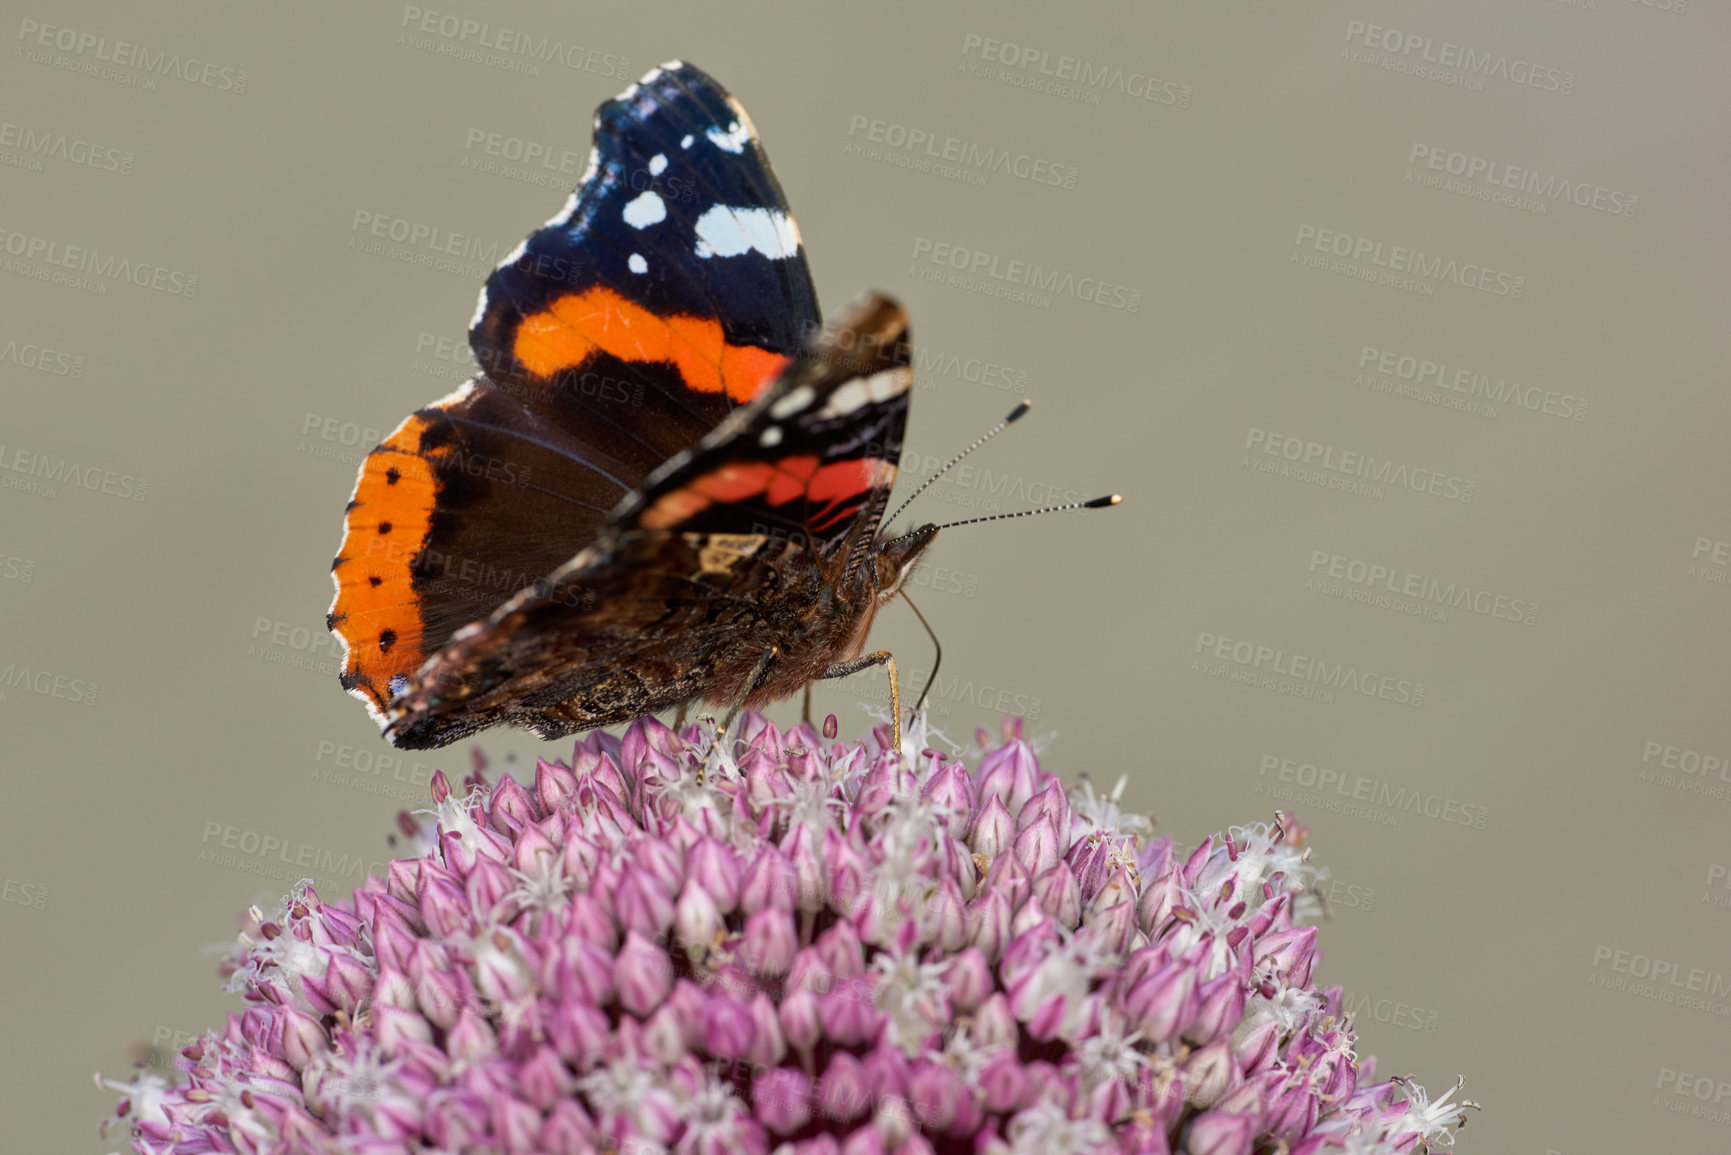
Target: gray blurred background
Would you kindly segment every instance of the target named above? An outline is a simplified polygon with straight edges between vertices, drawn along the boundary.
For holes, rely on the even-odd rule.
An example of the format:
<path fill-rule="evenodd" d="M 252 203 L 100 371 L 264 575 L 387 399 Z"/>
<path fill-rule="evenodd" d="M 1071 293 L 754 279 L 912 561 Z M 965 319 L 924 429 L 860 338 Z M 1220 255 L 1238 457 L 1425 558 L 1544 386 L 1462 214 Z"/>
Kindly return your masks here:
<path fill-rule="evenodd" d="M 1461 1149 L 1539 1154 L 1723 1150 L 1731 1133 L 1728 642 L 1731 637 L 1731 475 L 1724 57 L 1731 15 L 1700 0 L 1222 5 L 1194 1 L 1052 10 L 1043 5 L 453 6 L 10 3 L 0 119 L 0 719 L 7 802 L 0 820 L 0 1106 L 11 1150 L 93 1152 L 114 1099 L 88 1081 L 168 1054 L 233 1008 L 202 949 L 305 872 L 282 858 L 335 863 L 327 894 L 384 860 L 396 810 L 425 804 L 430 769 L 467 770 L 467 749 L 397 756 L 335 682 L 328 569 L 358 460 L 384 431 L 467 376 L 464 330 L 490 262 L 559 207 L 584 165 L 593 107 L 662 59 L 687 58 L 715 74 L 750 110 L 796 212 L 827 309 L 870 287 L 902 297 L 922 356 L 904 479 L 918 479 L 1027 396 L 1035 413 L 921 498 L 916 515 L 941 521 L 1120 491 L 1122 509 L 945 532 L 912 591 L 946 645 L 932 722 L 957 742 L 1020 712 L 1058 773 L 1113 782 L 1182 844 L 1293 807 L 1334 880 L 1319 980 L 1346 986 L 1366 1052 L 1439 1093 L 1460 1072 L 1478 1101 Z M 882 683 L 865 677 L 821 687 L 817 706 L 863 734 Z M 931 651 L 912 615 L 891 610 L 873 635 L 918 679 Z M 495 757 L 567 751 L 495 732 L 475 743 Z M 496 47 L 501 27 L 563 47 L 557 60 Z M 438 236 L 399 246 L 372 236 L 374 222 Z M 1010 281 L 1011 262 L 1040 266 L 1043 288 Z"/>

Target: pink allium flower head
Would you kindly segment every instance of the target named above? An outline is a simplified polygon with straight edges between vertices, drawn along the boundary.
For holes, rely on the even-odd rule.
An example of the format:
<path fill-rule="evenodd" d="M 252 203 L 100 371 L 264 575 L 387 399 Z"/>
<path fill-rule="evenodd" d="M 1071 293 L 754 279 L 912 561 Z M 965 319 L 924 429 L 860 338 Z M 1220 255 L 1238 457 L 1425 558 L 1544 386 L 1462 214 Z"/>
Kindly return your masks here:
<path fill-rule="evenodd" d="M 124 1085 L 120 1114 L 140 1155 L 457 1151 L 711 1155 L 1164 1155 L 1249 1155 L 1250 1151 L 1408 1153 L 1450 1144 L 1464 1107 L 1400 1079 L 1374 1082 L 1374 1060 L 1359 1060 L 1339 989 L 1311 985 L 1319 958 L 1306 893 L 1318 873 L 1289 818 L 1233 828 L 1185 856 L 1117 802 L 1085 781 L 1067 792 L 1012 723 L 975 766 L 927 750 L 904 759 L 889 748 L 887 728 L 848 746 L 805 725 L 784 732 L 748 713 L 735 740 L 715 750 L 702 726 L 676 734 L 652 719 L 579 741 L 570 764 L 540 761 L 532 783 L 434 780 L 435 821 L 417 835 L 421 847 L 341 901 L 327 902 L 303 882 L 243 940 L 229 967 L 248 1007 L 186 1051 L 180 1086 L 146 1072 Z"/>

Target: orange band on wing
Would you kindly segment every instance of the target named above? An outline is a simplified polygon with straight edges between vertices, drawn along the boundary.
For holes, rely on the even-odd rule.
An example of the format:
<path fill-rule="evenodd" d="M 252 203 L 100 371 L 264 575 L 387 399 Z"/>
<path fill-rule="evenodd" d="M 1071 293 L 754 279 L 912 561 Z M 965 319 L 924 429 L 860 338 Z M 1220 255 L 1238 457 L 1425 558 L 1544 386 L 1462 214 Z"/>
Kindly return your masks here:
<path fill-rule="evenodd" d="M 419 599 L 413 588 L 411 566 L 428 537 L 439 484 L 433 473 L 433 460 L 446 449 L 424 454 L 419 445 L 428 419 L 413 414 L 364 460 L 346 519 L 345 537 L 333 567 L 338 589 L 330 617 L 331 626 L 348 647 L 342 677 L 345 688 L 364 693 L 381 711 L 390 697 L 389 687 L 392 676 L 412 673 L 424 660 Z"/>
<path fill-rule="evenodd" d="M 599 350 L 627 362 L 662 362 L 674 364 L 690 389 L 704 393 L 724 393 L 739 403 L 751 400 L 787 361 L 786 357 L 752 346 L 728 345 L 719 320 L 681 315 L 661 316 L 603 286 L 560 297 L 546 309 L 523 318 L 516 329 L 512 350 L 516 360 L 535 375 L 546 378 L 561 370 L 578 368 Z"/>

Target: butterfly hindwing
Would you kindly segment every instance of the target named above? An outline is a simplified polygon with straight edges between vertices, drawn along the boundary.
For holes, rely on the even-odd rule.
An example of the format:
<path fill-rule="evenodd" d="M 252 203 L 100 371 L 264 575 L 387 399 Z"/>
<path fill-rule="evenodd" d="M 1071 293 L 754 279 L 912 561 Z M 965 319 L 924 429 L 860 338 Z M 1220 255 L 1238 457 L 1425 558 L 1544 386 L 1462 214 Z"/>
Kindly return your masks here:
<path fill-rule="evenodd" d="M 898 304 L 869 296 L 800 352 L 758 401 L 737 411 L 695 449 L 672 460 L 618 509 L 596 544 L 450 641 L 418 670 L 404 695 L 391 703 L 388 735 L 398 747 L 441 745 L 485 726 L 508 720 L 550 737 L 634 717 L 696 698 L 722 702 L 742 691 L 763 648 L 785 637 L 790 615 L 803 616 L 817 590 L 849 588 L 843 545 L 870 542 L 895 478 L 912 379 L 906 318 Z M 834 643 L 819 632 L 809 665 L 820 671 Z M 846 637 L 856 624 L 848 613 L 836 612 L 835 628 Z M 800 660 L 794 647 L 781 642 L 789 662 Z"/>

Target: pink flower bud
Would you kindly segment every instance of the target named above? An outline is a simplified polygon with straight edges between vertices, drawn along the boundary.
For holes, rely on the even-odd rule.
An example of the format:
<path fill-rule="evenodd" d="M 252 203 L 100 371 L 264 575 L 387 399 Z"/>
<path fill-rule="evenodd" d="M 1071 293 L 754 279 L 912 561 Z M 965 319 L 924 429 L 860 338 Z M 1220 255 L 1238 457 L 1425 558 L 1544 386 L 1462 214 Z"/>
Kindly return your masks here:
<path fill-rule="evenodd" d="M 1182 1068 L 1184 1088 L 1188 1102 L 1196 1107 L 1206 1109 L 1239 1084 L 1241 1077 L 1228 1039 L 1221 1038 L 1189 1054 Z"/>
<path fill-rule="evenodd" d="M 819 1011 L 819 995 L 808 987 L 798 987 L 783 999 L 778 1010 L 778 1017 L 783 1035 L 788 1044 L 802 1051 L 810 1051 L 821 1039 L 824 1033 Z"/>
<path fill-rule="evenodd" d="M 799 888 L 798 877 L 791 862 L 775 846 L 766 844 L 759 848 L 756 856 L 747 867 L 743 876 L 740 903 L 742 909 L 749 915 L 770 906 L 791 912 L 795 909 Z"/>
<path fill-rule="evenodd" d="M 755 1028 L 749 1007 L 726 995 L 713 994 L 705 1000 L 700 1020 L 702 1032 L 702 1045 L 711 1055 L 726 1059 L 738 1059 L 744 1057 L 755 1037 Z"/>
<path fill-rule="evenodd" d="M 708 949 L 723 926 L 722 914 L 708 891 L 694 880 L 686 885 L 676 905 L 674 929 L 679 941 L 694 949 Z"/>
<path fill-rule="evenodd" d="M 1236 971 L 1231 971 L 1201 985 L 1198 992 L 1198 1008 L 1196 1016 L 1183 1032 L 1183 1037 L 1194 1045 L 1205 1046 L 1236 1029 L 1244 1014 L 1245 994 L 1242 981 Z"/>
<path fill-rule="evenodd" d="M 967 834 L 967 840 L 971 850 L 991 862 L 1010 848 L 1014 841 L 1017 833 L 1014 821 L 1002 801 L 996 794 L 988 796 L 975 817 Z"/>
<path fill-rule="evenodd" d="M 1016 813 L 1045 784 L 1035 782 L 1040 771 L 1030 747 L 1022 740 L 1015 740 L 985 754 L 979 768 L 978 796 L 983 800 L 988 795 L 996 795 L 1010 813 Z"/>
<path fill-rule="evenodd" d="M 1308 984 L 1315 952 L 1316 927 L 1280 931 L 1269 934 L 1260 939 L 1255 948 L 1254 960 L 1258 967 L 1271 966 L 1287 986 L 1304 986 Z"/>
<path fill-rule="evenodd" d="M 832 1042 L 841 1046 L 858 1046 L 870 1041 L 877 1031 L 882 1017 L 874 1005 L 871 985 L 862 979 L 849 977 L 840 979 L 832 990 L 818 1000 L 818 1009 L 824 1035 Z"/>
<path fill-rule="evenodd" d="M 620 1001 L 625 1008 L 641 1018 L 646 1017 L 666 998 L 672 986 L 672 974 L 665 952 L 637 931 L 630 931 L 613 967 L 614 984 Z"/>
<path fill-rule="evenodd" d="M 759 1118 L 767 1129 L 776 1134 L 787 1135 L 799 1130 L 810 1120 L 813 1093 L 810 1079 L 801 1071 L 795 1068 L 781 1067 L 756 1080 L 752 1090 L 752 1100 Z"/>
<path fill-rule="evenodd" d="M 967 907 L 968 940 L 989 962 L 998 960 L 1011 938 L 1012 907 L 1004 892 L 993 888 L 979 896 Z"/>
<path fill-rule="evenodd" d="M 737 854 L 713 838 L 705 835 L 697 839 L 686 856 L 686 869 L 688 879 L 704 888 L 715 901 L 717 909 L 724 914 L 729 912 L 738 904 L 743 870 Z"/>
<path fill-rule="evenodd" d="M 672 925 L 675 912 L 673 900 L 656 875 L 645 869 L 629 866 L 621 873 L 618 887 L 613 896 L 614 909 L 622 929 L 651 939 L 661 937 Z"/>
<path fill-rule="evenodd" d="M 1186 964 L 1174 963 L 1145 977 L 1132 988 L 1123 999 L 1123 1010 L 1128 1019 L 1146 1038 L 1163 1043 L 1177 1036 L 1193 1019 L 1197 1010 L 1196 984 L 1197 972 Z"/>
<path fill-rule="evenodd" d="M 1058 861 L 1055 865 L 1035 879 L 1033 885 L 1033 897 L 1050 917 L 1065 927 L 1074 927 L 1081 919 L 1081 892 L 1075 876 L 1063 861 Z"/>
<path fill-rule="evenodd" d="M 1049 870 L 1058 863 L 1060 856 L 1056 829 L 1049 812 L 1042 812 L 1043 817 L 1028 824 L 1015 838 L 1014 847 L 1016 858 L 1032 877 L 1037 877 Z"/>
<path fill-rule="evenodd" d="M 974 790 L 966 765 L 958 761 L 949 761 L 939 768 L 927 782 L 922 793 L 924 799 L 945 811 L 942 821 L 946 831 L 953 838 L 962 838 L 967 835 L 975 806 Z"/>
<path fill-rule="evenodd" d="M 984 1105 L 988 1111 L 1007 1114 L 1017 1110 L 1028 1100 L 1029 1080 L 1024 1066 L 1013 1052 L 1006 1050 L 988 1063 L 979 1076 Z"/>
<path fill-rule="evenodd" d="M 946 967 L 943 978 L 945 989 L 953 1008 L 960 1013 L 972 1012 L 981 1006 L 994 990 L 994 976 L 983 952 L 976 948 L 968 948 L 953 956 Z"/>
<path fill-rule="evenodd" d="M 1214 1111 L 1203 1114 L 1193 1121 L 1188 1128 L 1185 1150 L 1192 1155 L 1251 1155 L 1256 1122 L 1251 1116 Z"/>

